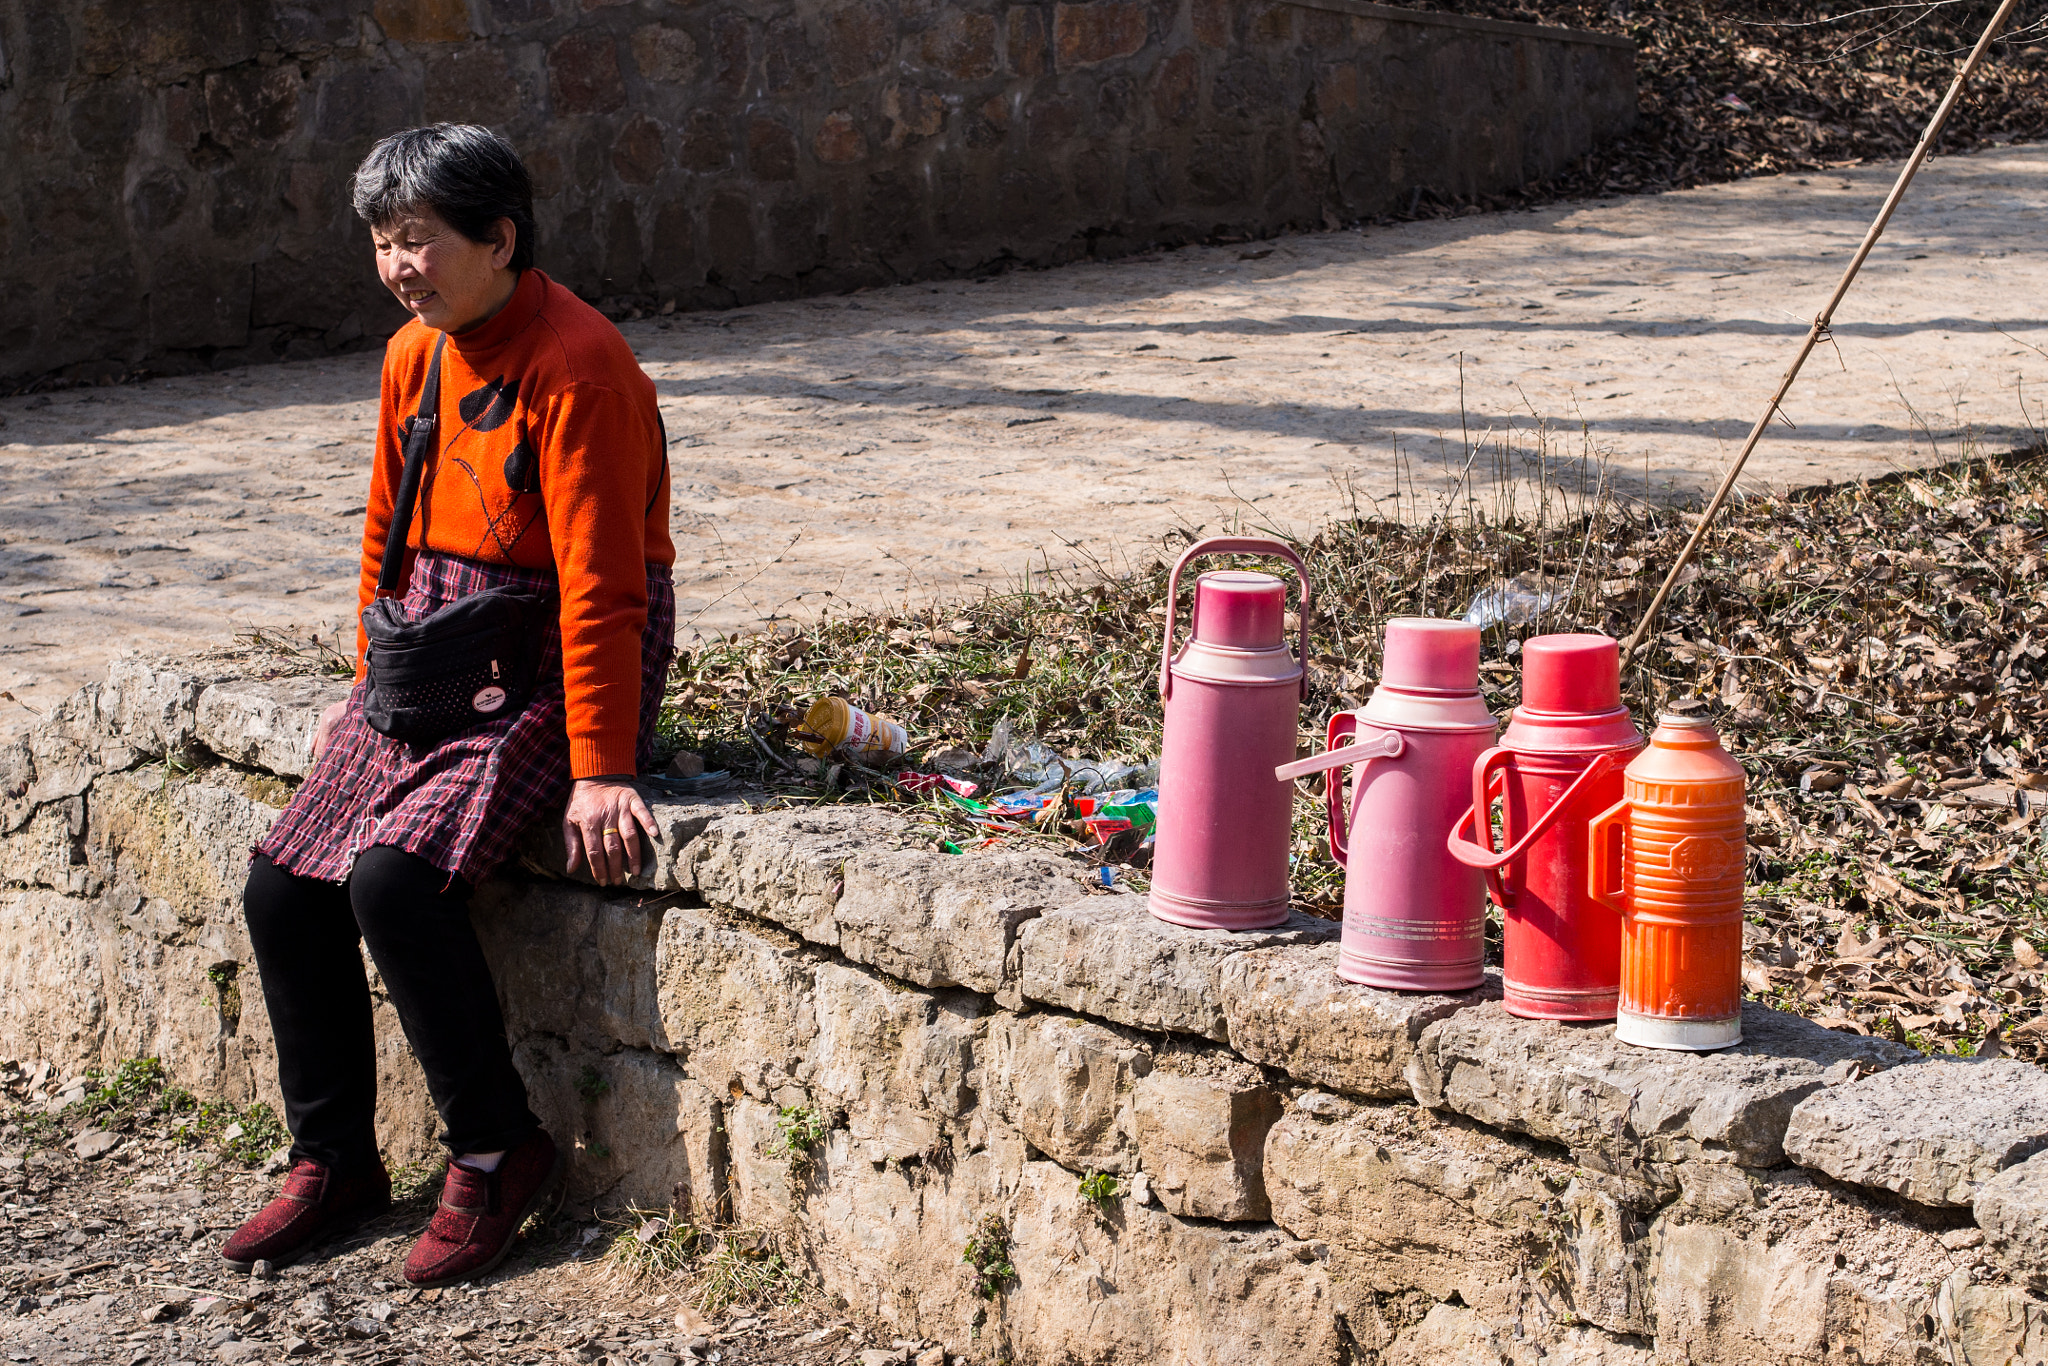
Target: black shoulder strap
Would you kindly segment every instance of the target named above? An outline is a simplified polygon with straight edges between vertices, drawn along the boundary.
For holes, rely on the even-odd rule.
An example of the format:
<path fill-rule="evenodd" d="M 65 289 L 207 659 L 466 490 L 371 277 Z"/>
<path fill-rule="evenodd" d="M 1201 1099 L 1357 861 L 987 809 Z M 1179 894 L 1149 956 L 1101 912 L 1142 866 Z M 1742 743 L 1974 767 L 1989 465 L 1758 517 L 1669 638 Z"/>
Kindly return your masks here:
<path fill-rule="evenodd" d="M 436 341 L 417 411 L 406 432 L 402 473 L 391 520 L 387 528 L 376 592 L 378 599 L 396 595 L 426 458 L 435 443 L 441 362 L 447 334 L 442 333 Z"/>

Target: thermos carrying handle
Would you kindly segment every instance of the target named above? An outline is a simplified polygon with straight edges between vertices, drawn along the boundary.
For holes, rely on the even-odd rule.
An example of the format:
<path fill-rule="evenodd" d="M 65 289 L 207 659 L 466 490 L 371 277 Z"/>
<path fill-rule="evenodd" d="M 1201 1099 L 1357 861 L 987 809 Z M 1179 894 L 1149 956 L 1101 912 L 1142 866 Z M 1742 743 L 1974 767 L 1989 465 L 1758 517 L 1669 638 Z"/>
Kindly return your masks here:
<path fill-rule="evenodd" d="M 1162 699 L 1170 699 L 1172 689 L 1171 672 L 1177 611 L 1177 583 L 1183 568 L 1193 559 L 1211 554 L 1240 553 L 1275 556 L 1289 561 L 1297 571 L 1300 599 L 1297 656 L 1302 664 L 1301 695 L 1305 701 L 1308 689 L 1306 641 L 1312 594 L 1304 563 L 1296 553 L 1282 542 L 1265 538 L 1218 537 L 1202 540 L 1188 547 L 1177 560 L 1169 575 L 1159 688 Z"/>
<path fill-rule="evenodd" d="M 1357 715 L 1346 711 L 1332 716 L 1327 729 L 1326 750 L 1322 755 L 1299 759 L 1275 768 L 1276 780 L 1288 781 L 1317 772 L 1327 772 L 1324 791 L 1331 853 L 1340 866 L 1347 866 L 1349 820 L 1343 806 L 1344 766 L 1356 762 L 1362 767 L 1379 758 L 1399 758 L 1407 744 L 1400 731 L 1370 725 L 1376 738 L 1340 746 L 1338 740 L 1357 734 Z M 1354 788 L 1362 795 L 1363 774 Z"/>
<path fill-rule="evenodd" d="M 1627 820 L 1631 803 L 1624 799 L 1591 820 L 1588 827 L 1589 849 L 1589 896 L 1593 901 L 1624 913 L 1623 869 L 1626 857 Z"/>
<path fill-rule="evenodd" d="M 1493 851 L 1487 812 L 1490 808 L 1495 767 L 1501 769 L 1498 777 L 1504 788 L 1507 769 L 1513 765 L 1513 751 L 1497 746 L 1483 753 L 1474 764 L 1474 803 L 1454 826 L 1447 839 L 1448 852 L 1461 863 L 1485 871 L 1494 901 L 1504 910 L 1513 907 L 1514 893 L 1506 878 L 1506 869 L 1517 860 L 1569 810 L 1584 790 L 1611 770 L 1619 757 L 1616 751 L 1602 751 L 1528 829 L 1517 838 L 1511 827 L 1512 801 L 1504 802 L 1502 840 L 1505 850 Z M 1472 827 L 1474 836 L 1468 839 L 1463 832 Z"/>

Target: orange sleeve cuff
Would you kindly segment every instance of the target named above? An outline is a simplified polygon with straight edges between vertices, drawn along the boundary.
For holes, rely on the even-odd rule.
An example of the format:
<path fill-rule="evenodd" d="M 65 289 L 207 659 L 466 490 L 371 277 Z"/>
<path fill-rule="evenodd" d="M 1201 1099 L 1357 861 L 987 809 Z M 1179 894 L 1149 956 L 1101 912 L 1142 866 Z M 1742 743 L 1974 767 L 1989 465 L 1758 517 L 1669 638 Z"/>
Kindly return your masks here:
<path fill-rule="evenodd" d="M 585 738 L 572 736 L 569 747 L 572 777 L 577 779 L 618 775 L 632 776 L 637 772 L 637 736 L 628 736 L 621 740 L 610 737 Z"/>

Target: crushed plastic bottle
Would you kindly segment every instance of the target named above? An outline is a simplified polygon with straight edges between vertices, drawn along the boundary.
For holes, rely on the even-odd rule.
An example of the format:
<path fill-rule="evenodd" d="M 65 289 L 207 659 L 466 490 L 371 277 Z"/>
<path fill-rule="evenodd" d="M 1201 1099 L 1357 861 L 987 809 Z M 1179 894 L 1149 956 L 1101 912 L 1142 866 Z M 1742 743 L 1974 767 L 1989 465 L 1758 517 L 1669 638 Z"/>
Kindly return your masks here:
<path fill-rule="evenodd" d="M 1499 625 L 1520 626 L 1530 624 L 1547 611 L 1565 600 L 1568 589 L 1551 576 L 1533 571 L 1528 571 L 1509 579 L 1496 581 L 1475 595 L 1462 617 L 1463 622 L 1484 629 Z"/>
<path fill-rule="evenodd" d="M 1064 788 L 1073 793 L 1095 793 L 1123 787 L 1155 785 L 1158 778 L 1157 759 L 1141 764 L 1091 759 L 1069 759 L 1035 738 L 1014 738 L 1007 716 L 997 721 L 982 755 L 983 765 L 1001 765 L 1010 778 L 1024 785 L 1027 792 L 1039 794 Z"/>
<path fill-rule="evenodd" d="M 1001 765 L 1010 776 L 1027 783 L 1036 784 L 1047 778 L 1059 779 L 1063 771 L 1061 758 L 1052 748 L 1033 738 L 1017 739 L 1013 737 L 1010 719 L 1006 716 L 997 721 L 982 755 L 983 765 Z"/>

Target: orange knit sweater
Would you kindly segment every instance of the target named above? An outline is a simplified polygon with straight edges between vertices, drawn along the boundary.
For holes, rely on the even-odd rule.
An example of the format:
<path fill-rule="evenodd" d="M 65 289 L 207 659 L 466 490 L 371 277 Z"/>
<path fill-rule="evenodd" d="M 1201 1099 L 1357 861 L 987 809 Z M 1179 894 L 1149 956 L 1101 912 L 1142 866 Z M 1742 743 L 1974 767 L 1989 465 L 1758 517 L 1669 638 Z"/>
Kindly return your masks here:
<path fill-rule="evenodd" d="M 450 334 L 441 365 L 439 439 L 422 481 L 418 512 L 408 537 L 407 576 L 418 548 L 558 574 L 570 763 L 574 777 L 630 773 L 635 768 L 647 567 L 674 563 L 669 530 L 669 475 L 654 388 L 615 326 L 537 269 L 528 269 L 500 313 L 465 334 Z M 391 338 L 383 365 L 381 411 L 363 542 L 359 611 L 372 601 L 403 463 L 402 424 L 416 411 L 435 341 L 441 334 L 414 319 Z M 358 677 L 362 677 L 365 642 L 359 628 Z"/>

